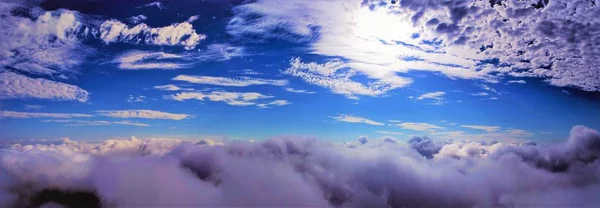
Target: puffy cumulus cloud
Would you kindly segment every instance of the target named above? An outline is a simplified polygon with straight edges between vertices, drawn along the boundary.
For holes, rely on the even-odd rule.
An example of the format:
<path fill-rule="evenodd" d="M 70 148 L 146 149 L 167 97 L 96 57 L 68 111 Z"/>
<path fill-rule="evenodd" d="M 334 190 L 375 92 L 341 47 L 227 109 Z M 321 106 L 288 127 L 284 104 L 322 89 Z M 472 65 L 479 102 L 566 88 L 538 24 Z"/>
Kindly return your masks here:
<path fill-rule="evenodd" d="M 0 32 L 0 67 L 29 74 L 67 78 L 63 74 L 71 74 L 77 70 L 73 68 L 83 62 L 85 57 L 94 51 L 82 44 L 80 40 L 84 39 L 90 35 L 92 30 L 91 26 L 85 24 L 80 14 L 76 12 L 62 9 L 54 11 L 44 11 L 40 8 L 36 7 L 31 7 L 31 2 L 19 1 L 4 1 L 0 3 L 0 26 L 2 29 Z"/>
<path fill-rule="evenodd" d="M 317 1 L 292 1 L 261 0 L 237 6 L 227 28 L 230 34 L 242 38 L 278 38 L 309 43 L 313 53 L 348 59 L 348 66 L 372 78 L 383 80 L 400 77 L 396 74 L 416 70 L 438 72 L 452 78 L 475 79 L 495 82 L 506 76 L 541 78 L 556 86 L 571 86 L 590 91 L 600 91 L 600 67 L 596 60 L 600 55 L 599 46 L 600 20 L 592 17 L 600 11 L 595 1 L 577 0 L 567 2 L 530 0 L 524 1 L 439 1 L 435 0 L 419 1 L 399 1 L 396 5 L 387 0 Z"/>
<path fill-rule="evenodd" d="M 357 116 L 347 115 L 338 115 L 340 116 L 332 117 L 332 118 L 338 121 L 352 123 L 363 123 L 371 125 L 381 126 L 385 124 L 380 122 L 375 121 L 365 118 Z"/>
<path fill-rule="evenodd" d="M 250 206 L 370 207 L 433 207 L 546 206 L 587 207 L 600 205 L 596 193 L 600 189 L 597 159 L 600 153 L 598 132 L 578 125 L 572 130 L 567 142 L 544 145 L 534 145 L 527 143 L 490 143 L 459 141 L 437 143 L 426 137 L 416 137 L 407 142 L 398 141 L 391 138 L 383 138 L 371 141 L 362 136 L 356 143 L 341 145 L 311 139 L 275 138 L 259 142 L 236 141 L 220 145 L 209 145 L 209 142 L 195 143 L 177 140 L 110 140 L 97 144 L 78 142 L 65 139 L 59 144 L 41 145 L 14 145 L 0 152 L 0 201 L 3 206 L 30 207 L 41 194 L 51 191 L 63 194 L 64 198 L 48 197 L 46 202 L 58 204 L 82 198 L 73 193 L 86 193 L 90 203 L 99 203 L 103 206 L 191 206 L 195 207 Z"/>
<path fill-rule="evenodd" d="M 244 87 L 254 85 L 265 85 L 284 86 L 288 84 L 288 80 L 278 80 L 257 78 L 245 77 L 234 78 L 224 77 L 202 76 L 179 75 L 171 79 L 177 81 L 183 81 L 196 84 L 214 85 L 223 86 Z"/>
<path fill-rule="evenodd" d="M 29 98 L 44 99 L 64 101 L 75 101 L 84 102 L 88 101 L 90 93 L 83 89 L 77 86 L 45 79 L 41 78 L 32 78 L 11 72 L 0 72 L 0 99 L 18 99 Z"/>
<path fill-rule="evenodd" d="M 143 23 L 131 27 L 117 20 L 109 20 L 102 23 L 99 28 L 100 37 L 105 43 L 120 42 L 135 44 L 142 44 L 164 46 L 182 46 L 186 49 L 190 50 L 195 48 L 206 36 L 202 34 L 198 34 L 190 22 L 176 23 L 168 26 L 153 28 Z"/>
<path fill-rule="evenodd" d="M 396 126 L 400 127 L 404 129 L 419 131 L 434 131 L 437 129 L 446 129 L 443 127 L 438 126 L 431 124 L 426 123 L 410 122 L 402 122 L 404 123 L 393 124 Z"/>
<path fill-rule="evenodd" d="M 290 102 L 283 100 L 276 100 L 268 102 L 262 100 L 274 98 L 275 97 L 270 95 L 266 95 L 256 92 L 233 92 L 217 91 L 213 91 L 208 93 L 204 92 L 184 92 L 178 93 L 173 95 L 165 96 L 166 99 L 170 99 L 178 101 L 193 100 L 198 100 L 203 101 L 207 99 L 214 102 L 223 102 L 229 105 L 236 106 L 257 106 L 263 108 L 275 105 L 281 106 L 290 104 Z"/>
<path fill-rule="evenodd" d="M 180 120 L 182 120 L 193 116 L 185 114 L 177 114 L 151 110 L 100 110 L 96 111 L 98 115 L 119 118 L 136 118 L 157 119 Z"/>
<path fill-rule="evenodd" d="M 308 83 L 326 88 L 330 90 L 334 93 L 343 95 L 350 99 L 359 99 L 357 95 L 376 96 L 381 96 L 390 90 L 403 86 L 411 82 L 410 79 L 402 78 L 391 80 L 371 82 L 366 85 L 357 81 L 349 79 L 357 73 L 349 67 L 346 63 L 338 60 L 327 62 L 323 64 L 319 64 L 314 62 L 306 63 L 299 58 L 293 58 L 291 61 L 291 66 L 282 73 L 300 78 Z"/>
<path fill-rule="evenodd" d="M 94 116 L 88 114 L 68 113 L 49 113 L 27 112 L 23 112 L 9 111 L 3 110 L 5 111 L 0 111 L 0 118 L 75 118 L 88 117 L 92 117 Z"/>

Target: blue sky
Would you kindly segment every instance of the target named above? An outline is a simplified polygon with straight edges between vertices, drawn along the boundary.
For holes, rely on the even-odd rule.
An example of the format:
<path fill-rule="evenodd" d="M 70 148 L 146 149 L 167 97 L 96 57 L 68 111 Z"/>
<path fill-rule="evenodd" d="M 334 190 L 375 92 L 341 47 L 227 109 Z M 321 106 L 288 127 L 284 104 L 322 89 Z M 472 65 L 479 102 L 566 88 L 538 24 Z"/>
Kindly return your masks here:
<path fill-rule="evenodd" d="M 26 16 L 12 12 L 0 23 L 11 32 L 1 33 L 3 58 L 0 80 L 0 130 L 2 139 L 57 139 L 63 137 L 80 140 L 99 140 L 130 137 L 200 139 L 204 138 L 258 140 L 285 135 L 309 137 L 335 141 L 349 141 L 361 136 L 407 139 L 414 135 L 426 135 L 436 139 L 494 140 L 550 142 L 563 140 L 575 124 L 600 130 L 600 99 L 597 68 L 584 61 L 572 61 L 554 46 L 564 44 L 564 37 L 554 34 L 547 37 L 556 43 L 521 49 L 507 48 L 502 44 L 521 42 L 544 31 L 528 28 L 517 40 L 509 34 L 500 40 L 466 33 L 467 21 L 479 14 L 474 12 L 459 18 L 433 9 L 421 8 L 427 14 L 421 19 L 406 5 L 353 1 L 319 1 L 314 3 L 266 1 L 247 3 L 214 0 L 203 2 L 152 2 L 138 1 L 112 9 L 116 2 L 83 3 L 51 1 L 31 8 Z M 2 8 L 17 8 L 21 3 L 2 3 Z M 594 58 L 592 53 L 581 54 L 586 61 Z M 484 50 L 476 46 L 489 44 L 494 46 Z M 481 26 L 479 33 L 488 34 L 487 28 Z M 446 28 L 462 28 L 459 33 Z M 499 17 L 485 16 L 491 22 Z M 540 56 L 543 51 L 551 55 Z M 26 28 L 14 28 L 19 24 Z"/>

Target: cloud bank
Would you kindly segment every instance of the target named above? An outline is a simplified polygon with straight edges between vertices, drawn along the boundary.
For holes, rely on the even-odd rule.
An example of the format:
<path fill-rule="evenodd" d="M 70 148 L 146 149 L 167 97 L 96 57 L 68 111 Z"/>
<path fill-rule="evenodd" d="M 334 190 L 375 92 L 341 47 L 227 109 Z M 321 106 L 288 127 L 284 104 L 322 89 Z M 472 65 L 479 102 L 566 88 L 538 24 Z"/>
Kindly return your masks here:
<path fill-rule="evenodd" d="M 127 140 L 110 140 L 97 144 L 78 142 L 65 139 L 59 144 L 14 145 L 0 152 L 0 205 L 17 207 L 43 205 L 51 202 L 65 205 L 76 199 L 86 199 L 88 205 L 125 207 L 138 206 L 213 206 L 300 206 L 323 207 L 408 207 L 539 206 L 600 206 L 600 201 L 596 196 L 600 188 L 599 168 L 600 136 L 598 132 L 582 126 L 575 126 L 565 143 L 538 145 L 531 143 L 490 143 L 466 141 L 436 142 L 426 137 L 416 137 L 406 142 L 386 138 L 371 140 L 361 137 L 358 141 L 339 145 L 312 139 L 286 138 L 275 138 L 260 142 L 232 142 L 221 144 L 206 140 L 195 143 L 187 141 L 165 139 L 141 140 L 134 138 Z M 57 195 L 65 197 L 57 201 Z"/>

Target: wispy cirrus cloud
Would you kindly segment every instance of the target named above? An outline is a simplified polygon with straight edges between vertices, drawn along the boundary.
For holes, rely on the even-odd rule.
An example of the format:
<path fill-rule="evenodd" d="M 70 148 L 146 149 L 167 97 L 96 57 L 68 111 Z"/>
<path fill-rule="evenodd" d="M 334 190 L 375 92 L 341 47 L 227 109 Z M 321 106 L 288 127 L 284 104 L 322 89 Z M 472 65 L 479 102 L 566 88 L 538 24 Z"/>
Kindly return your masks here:
<path fill-rule="evenodd" d="M 499 130 L 501 128 L 498 126 L 493 126 L 475 125 L 461 125 L 461 127 L 473 129 L 477 130 L 481 130 L 489 132 L 494 132 Z"/>
<path fill-rule="evenodd" d="M 375 121 L 373 120 L 357 116 L 349 115 L 338 115 L 340 116 L 330 117 L 338 121 L 352 123 L 362 123 L 371 125 L 380 126 L 384 125 L 384 123 Z"/>
<path fill-rule="evenodd" d="M 296 89 L 288 87 L 283 89 L 285 89 L 285 91 L 294 93 L 305 94 L 312 94 L 316 93 L 316 92 L 299 89 Z"/>
<path fill-rule="evenodd" d="M 178 120 L 182 120 L 193 116 L 186 114 L 177 114 L 151 110 L 99 110 L 95 112 L 99 115 L 118 118 L 136 118 L 155 119 Z"/>
<path fill-rule="evenodd" d="M 28 112 L 23 112 L 9 111 L 3 110 L 5 111 L 0 111 L 0 118 L 19 118 L 23 119 L 28 118 L 76 118 L 89 117 L 93 117 L 93 115 L 76 113 L 50 113 Z"/>
<path fill-rule="evenodd" d="M 212 85 L 223 86 L 240 87 L 244 87 L 254 85 L 265 85 L 284 86 L 288 84 L 288 80 L 280 80 L 268 79 L 245 77 L 232 78 L 226 77 L 202 76 L 179 75 L 171 79 L 177 81 L 183 81 L 196 84 Z"/>
<path fill-rule="evenodd" d="M 195 90 L 192 88 L 182 88 L 176 85 L 170 84 L 166 85 L 154 86 L 153 88 L 158 90 L 169 91 L 188 91 Z"/>
<path fill-rule="evenodd" d="M 143 123 L 129 121 L 123 120 L 125 121 L 114 121 L 92 120 L 79 120 L 67 119 L 63 119 L 61 120 L 45 120 L 41 122 L 50 123 L 64 123 L 66 127 L 67 126 L 98 126 L 115 125 L 113 124 L 120 125 L 135 126 L 142 127 L 146 127 L 151 125 Z"/>
<path fill-rule="evenodd" d="M 376 131 L 376 133 L 381 134 L 397 135 L 402 135 L 405 134 L 401 132 L 385 131 Z"/>
<path fill-rule="evenodd" d="M 403 129 L 413 130 L 418 131 L 430 131 L 438 129 L 444 129 L 446 128 L 442 127 L 427 123 L 411 122 L 402 122 L 404 123 L 394 124 L 394 125 L 402 128 Z"/>
<path fill-rule="evenodd" d="M 31 98 L 64 101 L 73 101 L 86 102 L 89 98 L 89 94 L 86 90 L 82 89 L 77 86 L 45 79 L 41 78 L 30 78 L 26 76 L 10 72 L 0 72 L 0 99 L 16 99 Z"/>
<path fill-rule="evenodd" d="M 435 91 L 437 92 L 432 92 L 423 94 L 418 97 L 417 96 L 417 100 L 431 99 L 438 100 L 442 100 L 444 95 L 446 94 L 445 92 L 441 91 Z"/>
<path fill-rule="evenodd" d="M 263 108 L 274 105 L 277 106 L 287 105 L 291 103 L 285 100 L 265 101 L 262 100 L 274 98 L 275 97 L 270 95 L 266 95 L 256 92 L 236 92 L 214 91 L 211 92 L 183 92 L 168 96 L 165 96 L 166 99 L 170 99 L 179 101 L 192 100 L 199 100 L 203 101 L 207 99 L 214 102 L 223 102 L 229 105 L 236 106 L 257 106 Z"/>
<path fill-rule="evenodd" d="M 320 86 L 329 89 L 333 93 L 343 95 L 350 99 L 359 99 L 357 95 L 362 95 L 375 97 L 383 95 L 390 90 L 397 88 L 410 83 L 410 79 L 405 79 L 395 80 L 394 82 L 378 81 L 373 82 L 366 85 L 350 79 L 356 72 L 349 68 L 344 62 L 337 60 L 327 62 L 323 64 L 319 64 L 314 62 L 306 63 L 299 58 L 293 58 L 290 62 L 290 67 L 283 72 L 284 74 L 294 76 L 299 78 L 310 84 Z"/>

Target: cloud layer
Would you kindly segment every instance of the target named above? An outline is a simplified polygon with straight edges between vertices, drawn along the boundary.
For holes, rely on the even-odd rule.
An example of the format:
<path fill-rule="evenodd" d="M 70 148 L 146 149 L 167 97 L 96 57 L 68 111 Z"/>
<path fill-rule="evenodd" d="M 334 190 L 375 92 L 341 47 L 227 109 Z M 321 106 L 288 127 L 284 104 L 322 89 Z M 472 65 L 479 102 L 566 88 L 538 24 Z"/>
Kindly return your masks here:
<path fill-rule="evenodd" d="M 15 145 L 0 152 L 0 201 L 2 206 L 30 206 L 34 203 L 58 202 L 52 196 L 41 202 L 39 196 L 53 191 L 64 196 L 62 202 L 74 200 L 77 192 L 91 203 L 100 203 L 104 206 L 289 206 L 334 207 L 460 207 L 487 206 L 600 206 L 596 193 L 600 190 L 598 164 L 600 135 L 596 131 L 576 125 L 565 143 L 546 145 L 455 141 L 440 143 L 425 137 L 416 137 L 406 142 L 386 138 L 371 140 L 364 138 L 342 145 L 327 143 L 312 139 L 276 138 L 260 142 L 233 142 L 219 145 L 207 139 L 197 143 L 167 139 L 140 140 L 135 138 L 127 140 L 110 140 L 97 144 L 78 142 L 65 139 L 59 144 Z"/>

